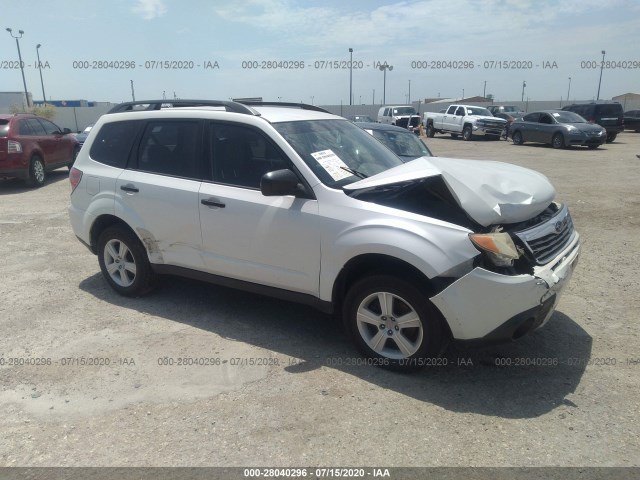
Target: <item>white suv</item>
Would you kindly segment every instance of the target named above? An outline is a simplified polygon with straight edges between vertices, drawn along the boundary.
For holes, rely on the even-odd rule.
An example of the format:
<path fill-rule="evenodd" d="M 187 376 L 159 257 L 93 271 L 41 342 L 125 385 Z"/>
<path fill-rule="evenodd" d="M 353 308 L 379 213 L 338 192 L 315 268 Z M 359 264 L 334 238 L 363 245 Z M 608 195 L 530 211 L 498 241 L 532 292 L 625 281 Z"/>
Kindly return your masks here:
<path fill-rule="evenodd" d="M 555 191 L 543 174 L 504 163 L 425 157 L 405 163 L 360 127 L 311 105 L 178 101 L 163 106 L 162 101 L 125 103 L 100 119 L 90 133 L 70 175 L 72 189 L 69 213 L 75 235 L 97 255 L 104 278 L 120 295 L 137 296 L 151 289 L 157 274 L 177 274 L 313 305 L 327 312 L 341 313 L 347 329 L 364 354 L 376 364 L 405 370 L 419 367 L 441 352 L 448 341 L 489 342 L 516 339 L 547 322 L 578 259 L 579 238 L 566 207 L 554 202 Z M 149 110 L 134 111 L 143 103 Z"/>

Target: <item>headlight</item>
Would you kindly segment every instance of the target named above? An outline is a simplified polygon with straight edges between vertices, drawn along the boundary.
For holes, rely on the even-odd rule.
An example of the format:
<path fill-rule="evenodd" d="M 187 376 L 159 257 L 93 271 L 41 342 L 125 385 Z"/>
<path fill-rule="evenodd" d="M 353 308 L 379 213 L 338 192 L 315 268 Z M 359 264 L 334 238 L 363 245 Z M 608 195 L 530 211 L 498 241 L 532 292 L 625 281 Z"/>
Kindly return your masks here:
<path fill-rule="evenodd" d="M 480 234 L 469 234 L 469 238 L 476 247 L 488 255 L 492 262 L 497 266 L 512 266 L 514 260 L 518 259 L 521 255 L 508 233 L 500 232 L 496 233 Z"/>

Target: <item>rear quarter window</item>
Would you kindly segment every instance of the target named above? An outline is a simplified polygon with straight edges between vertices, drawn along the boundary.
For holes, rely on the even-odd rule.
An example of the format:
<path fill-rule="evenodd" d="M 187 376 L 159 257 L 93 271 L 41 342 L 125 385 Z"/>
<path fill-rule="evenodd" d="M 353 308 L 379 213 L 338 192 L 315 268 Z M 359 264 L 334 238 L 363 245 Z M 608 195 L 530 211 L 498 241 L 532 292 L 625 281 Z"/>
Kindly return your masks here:
<path fill-rule="evenodd" d="M 5 138 L 8 136 L 9 128 L 9 122 L 6 120 L 0 120 L 0 138 Z"/>
<path fill-rule="evenodd" d="M 136 137 L 143 122 L 137 121 L 123 121 L 117 122 L 107 123 L 103 125 L 92 144 L 89 154 L 92 159 L 104 164 L 119 168 L 125 168 Z"/>

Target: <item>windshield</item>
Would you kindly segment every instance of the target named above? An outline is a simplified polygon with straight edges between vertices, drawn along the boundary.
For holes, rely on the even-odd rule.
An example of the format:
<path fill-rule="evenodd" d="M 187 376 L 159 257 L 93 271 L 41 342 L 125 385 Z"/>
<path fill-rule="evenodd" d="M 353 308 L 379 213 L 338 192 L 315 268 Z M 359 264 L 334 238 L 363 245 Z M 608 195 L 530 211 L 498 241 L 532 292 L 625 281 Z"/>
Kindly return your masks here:
<path fill-rule="evenodd" d="M 399 107 L 393 109 L 393 115 L 395 116 L 416 115 L 416 110 L 412 107 Z"/>
<path fill-rule="evenodd" d="M 371 176 L 399 165 L 403 163 L 400 159 L 365 131 L 350 122 L 341 120 L 315 120 L 313 121 L 299 121 L 276 123 L 273 126 L 295 150 L 321 181 L 326 185 L 333 188 L 339 188 L 345 185 L 356 181 L 365 176 Z M 355 172 L 362 174 L 359 178 Z"/>
<path fill-rule="evenodd" d="M 487 116 L 493 116 L 490 111 L 484 108 L 478 107 L 467 107 L 467 113 L 468 115 Z"/>
<path fill-rule="evenodd" d="M 586 123 L 586 120 L 581 116 L 575 113 L 567 111 L 561 112 L 555 112 L 552 114 L 556 121 L 560 123 Z"/>
<path fill-rule="evenodd" d="M 409 132 L 405 132 L 378 130 L 367 130 L 376 138 L 380 141 L 397 155 L 403 157 L 408 157 L 417 158 L 423 156 L 432 156 L 432 154 L 423 142 L 414 134 Z"/>
<path fill-rule="evenodd" d="M 518 112 L 519 110 L 514 106 L 504 106 L 503 109 L 504 112 Z"/>

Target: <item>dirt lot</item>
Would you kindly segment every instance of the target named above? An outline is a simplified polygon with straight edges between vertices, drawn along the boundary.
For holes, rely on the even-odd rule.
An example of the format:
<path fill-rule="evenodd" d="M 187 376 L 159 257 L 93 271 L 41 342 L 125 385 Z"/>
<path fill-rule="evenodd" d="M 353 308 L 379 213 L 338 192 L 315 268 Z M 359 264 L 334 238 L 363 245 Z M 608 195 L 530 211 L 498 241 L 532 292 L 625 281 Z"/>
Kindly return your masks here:
<path fill-rule="evenodd" d="M 640 249 L 640 134 L 624 133 L 613 143 L 595 151 L 579 148 L 557 151 L 548 147 L 487 141 L 465 142 L 440 135 L 427 141 L 435 155 L 507 161 L 540 170 L 554 182 L 560 200 L 568 203 L 583 243 L 583 253 L 571 283 L 549 325 L 516 343 L 482 350 L 450 349 L 445 365 L 407 376 L 357 364 L 359 358 L 334 320 L 306 307 L 186 280 L 167 278 L 155 293 L 140 299 L 119 298 L 102 280 L 96 258 L 74 238 L 67 216 L 69 188 L 66 171 L 55 171 L 41 190 L 25 189 L 19 181 L 0 181 L 0 323 L 3 334 L 0 338 L 0 466 L 354 466 L 640 466 L 640 385 L 638 253 Z"/>

